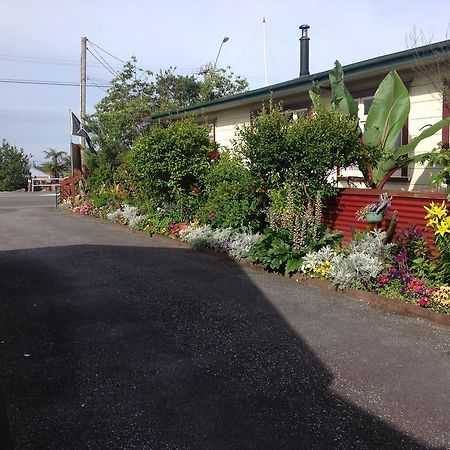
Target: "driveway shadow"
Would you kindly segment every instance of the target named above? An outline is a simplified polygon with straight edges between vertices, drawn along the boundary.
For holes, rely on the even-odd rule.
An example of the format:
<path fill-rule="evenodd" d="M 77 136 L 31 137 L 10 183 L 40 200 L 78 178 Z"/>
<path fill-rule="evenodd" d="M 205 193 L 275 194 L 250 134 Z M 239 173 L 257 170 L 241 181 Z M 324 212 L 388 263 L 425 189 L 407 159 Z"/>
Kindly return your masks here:
<path fill-rule="evenodd" d="M 9 426 L 17 448 L 82 448 L 304 449 L 427 448 L 381 420 L 339 397 L 329 389 L 333 376 L 237 264 L 183 249 L 80 245 L 0 252 L 0 341 L 0 383 L 9 417 Z M 5 430 L 2 434 L 4 448 L 10 448 Z"/>

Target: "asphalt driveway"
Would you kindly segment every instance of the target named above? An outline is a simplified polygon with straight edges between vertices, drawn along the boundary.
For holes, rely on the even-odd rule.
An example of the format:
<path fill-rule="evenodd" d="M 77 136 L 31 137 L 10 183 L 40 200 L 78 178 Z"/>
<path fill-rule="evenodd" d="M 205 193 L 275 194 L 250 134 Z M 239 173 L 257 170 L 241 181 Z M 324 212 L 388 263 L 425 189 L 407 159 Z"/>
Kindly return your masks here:
<path fill-rule="evenodd" d="M 171 240 L 149 237 L 120 226 L 54 209 L 54 197 L 38 194 L 0 194 L 0 441 L 4 448 L 59 449 L 248 449 L 372 449 L 450 448 L 450 334 L 447 329 L 377 309 L 372 306 L 300 285 L 283 278 L 247 269 L 213 255 L 195 252 Z"/>

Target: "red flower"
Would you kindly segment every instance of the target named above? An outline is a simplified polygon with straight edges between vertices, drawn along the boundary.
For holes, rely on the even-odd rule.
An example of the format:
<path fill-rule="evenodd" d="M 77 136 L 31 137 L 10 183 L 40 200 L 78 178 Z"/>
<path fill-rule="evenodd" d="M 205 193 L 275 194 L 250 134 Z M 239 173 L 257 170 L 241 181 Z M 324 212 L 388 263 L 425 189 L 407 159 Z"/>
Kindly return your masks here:
<path fill-rule="evenodd" d="M 429 305 L 430 301 L 427 299 L 425 298 L 421 298 L 423 299 L 420 299 L 418 303 L 419 305 L 419 306 L 423 307 L 427 307 Z"/>
<path fill-rule="evenodd" d="M 210 158 L 213 160 L 217 159 L 219 156 L 219 152 L 213 152 L 210 154 Z"/>
<path fill-rule="evenodd" d="M 384 275 L 380 275 L 379 280 L 380 282 L 384 284 L 387 283 L 389 278 L 388 277 L 386 274 L 382 274 Z"/>
<path fill-rule="evenodd" d="M 201 188 L 197 187 L 199 186 L 194 185 L 193 187 L 192 185 L 192 189 L 195 193 L 200 194 L 202 192 Z"/>
<path fill-rule="evenodd" d="M 211 220 L 214 220 L 216 216 L 214 212 L 211 212 L 209 217 L 210 217 Z"/>

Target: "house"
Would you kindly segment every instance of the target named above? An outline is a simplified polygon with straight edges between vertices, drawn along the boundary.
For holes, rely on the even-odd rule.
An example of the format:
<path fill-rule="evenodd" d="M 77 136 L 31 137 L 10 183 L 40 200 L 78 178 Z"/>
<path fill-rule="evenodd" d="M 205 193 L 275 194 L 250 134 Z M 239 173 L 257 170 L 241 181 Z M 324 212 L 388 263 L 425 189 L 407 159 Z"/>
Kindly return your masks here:
<path fill-rule="evenodd" d="M 410 93 L 411 105 L 410 114 L 402 132 L 401 143 L 406 143 L 419 134 L 423 127 L 449 116 L 449 103 L 444 102 L 438 87 L 447 81 L 442 79 L 442 68 L 445 67 L 445 75 L 450 76 L 450 40 L 378 57 L 344 66 L 345 82 L 347 88 L 359 104 L 359 116 L 363 124 L 373 96 L 381 81 L 389 71 L 396 69 Z M 329 88 L 328 71 L 308 75 L 304 75 L 292 80 L 199 104 L 193 105 L 179 110 L 160 113 L 153 116 L 151 121 L 163 121 L 195 115 L 199 121 L 207 121 L 211 126 L 211 136 L 220 146 L 231 147 L 237 126 L 250 123 L 252 114 L 261 109 L 262 103 L 271 98 L 276 102 L 282 102 L 283 108 L 294 116 L 306 113 L 311 106 L 308 92 L 313 86 L 313 82 L 318 82 L 325 94 Z M 430 191 L 429 178 L 435 169 L 416 164 L 397 171 L 386 186 L 386 189 L 413 191 Z M 434 135 L 423 141 L 417 147 L 414 153 L 419 154 L 430 150 L 442 141 L 447 147 L 449 143 L 449 126 Z M 356 169 L 336 170 L 335 176 L 341 187 L 354 186 L 362 186 L 358 179 L 361 173 Z"/>

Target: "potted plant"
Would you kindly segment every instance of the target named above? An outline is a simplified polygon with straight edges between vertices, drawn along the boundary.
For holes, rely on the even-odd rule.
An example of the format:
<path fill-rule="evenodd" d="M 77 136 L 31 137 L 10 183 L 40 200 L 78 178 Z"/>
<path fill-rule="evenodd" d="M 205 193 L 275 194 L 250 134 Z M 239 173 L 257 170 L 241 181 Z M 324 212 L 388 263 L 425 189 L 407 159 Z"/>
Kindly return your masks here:
<path fill-rule="evenodd" d="M 372 224 L 381 223 L 385 214 L 391 205 L 392 198 L 386 193 L 381 194 L 377 203 L 371 203 L 366 205 L 357 211 L 355 215 L 358 221 L 365 220 L 367 223 Z"/>

